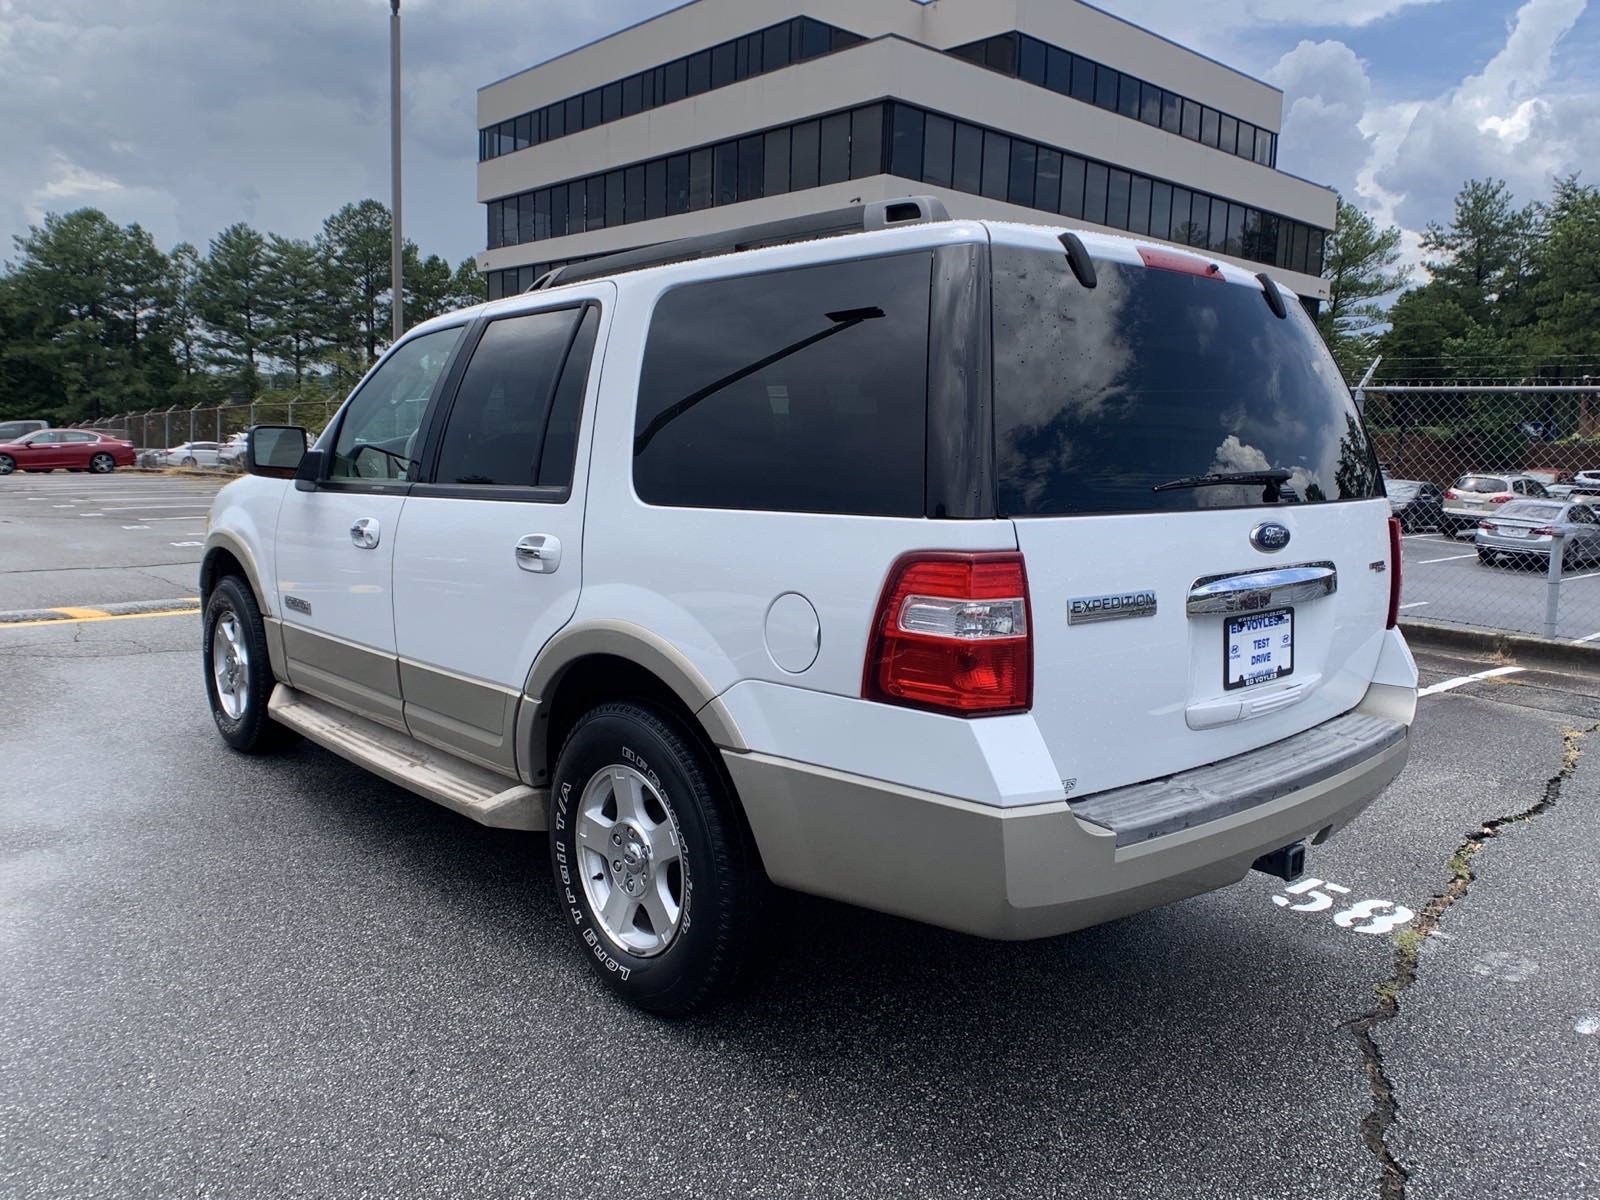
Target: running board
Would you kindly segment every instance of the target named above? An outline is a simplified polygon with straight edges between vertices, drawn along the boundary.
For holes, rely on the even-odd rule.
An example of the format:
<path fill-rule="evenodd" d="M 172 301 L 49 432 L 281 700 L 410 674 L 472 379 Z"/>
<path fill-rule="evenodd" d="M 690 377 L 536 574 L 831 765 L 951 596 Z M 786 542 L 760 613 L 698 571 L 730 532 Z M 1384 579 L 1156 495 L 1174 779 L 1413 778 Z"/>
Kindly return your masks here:
<path fill-rule="evenodd" d="M 278 683 L 270 699 L 267 712 L 274 721 L 385 779 L 486 826 L 523 830 L 544 831 L 547 790 L 531 788 L 343 709 Z"/>

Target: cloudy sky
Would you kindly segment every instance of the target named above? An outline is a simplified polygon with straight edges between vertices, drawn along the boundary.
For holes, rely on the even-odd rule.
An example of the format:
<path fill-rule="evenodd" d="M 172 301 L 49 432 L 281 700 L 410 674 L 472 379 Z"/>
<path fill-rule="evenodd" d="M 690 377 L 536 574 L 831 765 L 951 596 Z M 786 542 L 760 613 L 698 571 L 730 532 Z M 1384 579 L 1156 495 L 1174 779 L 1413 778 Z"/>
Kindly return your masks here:
<path fill-rule="evenodd" d="M 11 257 L 11 238 L 48 212 L 95 204 L 120 222 L 141 221 L 164 247 L 185 239 L 201 245 L 233 220 L 300 237 L 313 234 L 326 214 L 349 199 L 387 196 L 387 0 L 0 0 L 0 257 Z M 1428 220 L 1446 218 L 1456 187 L 1469 176 L 1503 176 L 1521 199 L 1545 195 L 1552 177 L 1575 170 L 1600 177 L 1600 0 L 1103 0 L 1101 6 L 1276 84 L 1286 92 L 1280 167 L 1337 188 L 1414 236 Z M 458 260 L 483 248 L 483 212 L 474 201 L 476 87 L 670 6 L 663 0 L 406 0 L 406 230 L 424 249 Z"/>

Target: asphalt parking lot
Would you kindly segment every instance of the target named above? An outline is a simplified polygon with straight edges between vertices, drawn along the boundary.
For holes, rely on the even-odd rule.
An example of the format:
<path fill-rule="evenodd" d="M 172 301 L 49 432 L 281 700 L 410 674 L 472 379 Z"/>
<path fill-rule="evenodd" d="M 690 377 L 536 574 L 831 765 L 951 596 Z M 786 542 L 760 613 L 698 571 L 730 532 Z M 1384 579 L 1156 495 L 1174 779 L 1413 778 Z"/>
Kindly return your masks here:
<path fill-rule="evenodd" d="M 1404 542 L 1404 616 L 1544 635 L 1547 597 L 1547 567 L 1542 563 L 1529 567 L 1480 564 L 1470 533 L 1454 538 L 1436 531 L 1406 535 Z M 1556 636 L 1567 640 L 1600 641 L 1600 563 L 1581 565 L 1562 574 Z"/>
<path fill-rule="evenodd" d="M 1600 956 L 1591 895 L 1600 864 L 1600 680 L 1439 654 L 1420 655 L 1424 687 L 1410 767 L 1388 794 L 1312 858 L 1298 891 L 1267 877 L 1057 940 L 998 945 L 794 895 L 772 914 L 766 967 L 747 992 L 719 1011 L 674 1025 L 621 1008 L 591 977 L 557 918 L 542 837 L 477 827 L 304 743 L 273 759 L 229 753 L 212 730 L 201 684 L 198 616 L 187 614 L 0 624 L 0 1195 L 25 1197 L 972 1196 L 1109 1197 L 1576 1197 L 1600 1194 Z M 120 475 L 0 480 L 0 611 L 189 597 L 208 482 Z"/>

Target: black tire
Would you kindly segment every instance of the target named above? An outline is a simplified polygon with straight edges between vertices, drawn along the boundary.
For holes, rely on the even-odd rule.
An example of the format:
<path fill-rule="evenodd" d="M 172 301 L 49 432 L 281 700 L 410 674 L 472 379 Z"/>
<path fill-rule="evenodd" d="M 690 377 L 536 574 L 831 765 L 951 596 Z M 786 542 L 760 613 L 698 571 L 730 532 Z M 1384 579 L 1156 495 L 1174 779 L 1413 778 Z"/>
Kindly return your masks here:
<path fill-rule="evenodd" d="M 1579 557 L 1575 552 L 1577 548 L 1569 544 L 1563 548 L 1561 566 L 1562 573 L 1575 569 L 1579 565 Z"/>
<path fill-rule="evenodd" d="M 112 473 L 115 468 L 115 459 L 110 453 L 101 452 L 94 455 L 90 460 L 89 469 L 90 473 Z"/>
<path fill-rule="evenodd" d="M 181 465 L 185 467 L 193 467 L 197 465 L 197 460 L 192 456 L 185 456 L 181 461 Z"/>
<path fill-rule="evenodd" d="M 245 753 L 262 753 L 281 745 L 289 732 L 268 718 L 267 707 L 275 681 L 271 670 L 263 618 L 247 582 L 233 575 L 224 577 L 212 592 L 204 611 L 202 664 L 208 700 L 218 732 L 231 747 Z M 242 709 L 237 715 L 230 714 L 223 704 L 212 662 L 220 622 L 231 616 L 246 652 L 246 662 L 240 665 L 246 688 Z"/>
<path fill-rule="evenodd" d="M 1477 552 L 1478 559 L 1481 564 L 1488 566 L 1494 566 L 1496 563 L 1495 557 L 1489 552 L 1480 548 Z"/>
<path fill-rule="evenodd" d="M 724 996 L 745 972 L 752 957 L 758 918 L 768 885 L 727 783 L 704 747 L 663 710 L 630 702 L 602 704 L 586 713 L 568 735 L 557 761 L 552 791 L 549 845 L 553 872 L 562 909 L 585 959 L 610 988 L 634 1005 L 662 1016 L 683 1016 Z M 579 850 L 578 829 L 584 799 L 592 783 L 614 766 L 634 770 L 655 790 L 658 805 L 670 815 L 673 850 L 681 855 L 678 881 L 681 897 L 679 923 L 663 949 L 644 957 L 619 944 L 596 915 L 590 896 L 591 887 L 613 891 L 613 880 L 603 860 L 587 884 L 584 877 L 596 856 Z M 619 813 L 613 830 L 625 824 Z"/>
<path fill-rule="evenodd" d="M 15 459 L 8 455 L 0 454 L 0 476 L 9 475 L 16 469 Z"/>

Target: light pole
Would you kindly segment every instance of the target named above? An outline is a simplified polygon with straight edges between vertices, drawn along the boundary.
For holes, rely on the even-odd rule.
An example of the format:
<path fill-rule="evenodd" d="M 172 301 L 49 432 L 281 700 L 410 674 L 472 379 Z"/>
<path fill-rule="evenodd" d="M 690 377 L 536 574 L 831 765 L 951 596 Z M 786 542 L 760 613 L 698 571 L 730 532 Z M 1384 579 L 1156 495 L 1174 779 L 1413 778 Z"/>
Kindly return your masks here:
<path fill-rule="evenodd" d="M 390 0 L 391 167 L 392 221 L 391 269 L 392 283 L 392 336 L 397 341 L 404 331 L 403 260 L 402 206 L 401 201 L 401 165 L 400 0 Z"/>

